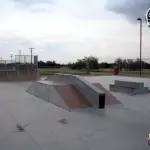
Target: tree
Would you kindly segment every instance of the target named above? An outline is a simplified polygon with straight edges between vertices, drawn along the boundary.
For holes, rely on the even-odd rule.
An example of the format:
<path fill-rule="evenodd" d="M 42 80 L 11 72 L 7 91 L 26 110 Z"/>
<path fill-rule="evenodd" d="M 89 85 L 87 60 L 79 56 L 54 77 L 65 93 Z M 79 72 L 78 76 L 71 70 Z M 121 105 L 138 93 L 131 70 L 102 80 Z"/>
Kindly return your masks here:
<path fill-rule="evenodd" d="M 140 68 L 140 59 L 138 57 L 134 63 L 133 68 L 133 70 L 139 70 Z"/>
<path fill-rule="evenodd" d="M 99 68 L 105 69 L 106 68 L 110 68 L 110 64 L 107 63 L 107 62 L 103 62 L 99 64 Z"/>
<path fill-rule="evenodd" d="M 118 57 L 115 61 L 115 65 L 116 63 L 121 71 L 123 67 L 123 59 L 119 58 Z"/>
<path fill-rule="evenodd" d="M 57 63 L 54 61 L 50 61 L 42 62 L 44 61 L 39 61 L 38 63 L 38 67 L 41 68 L 60 68 L 61 65 Z"/>
<path fill-rule="evenodd" d="M 88 56 L 90 57 L 85 57 L 82 59 L 78 59 L 77 62 L 73 63 L 69 63 L 68 66 L 69 67 L 73 69 L 98 69 L 99 67 L 98 58 L 93 56 Z"/>
<path fill-rule="evenodd" d="M 99 59 L 98 58 L 93 56 L 88 56 L 90 57 L 84 57 L 84 59 L 83 59 L 86 63 L 87 67 L 88 65 L 90 69 L 98 69 L 99 67 L 99 62 L 98 64 Z"/>

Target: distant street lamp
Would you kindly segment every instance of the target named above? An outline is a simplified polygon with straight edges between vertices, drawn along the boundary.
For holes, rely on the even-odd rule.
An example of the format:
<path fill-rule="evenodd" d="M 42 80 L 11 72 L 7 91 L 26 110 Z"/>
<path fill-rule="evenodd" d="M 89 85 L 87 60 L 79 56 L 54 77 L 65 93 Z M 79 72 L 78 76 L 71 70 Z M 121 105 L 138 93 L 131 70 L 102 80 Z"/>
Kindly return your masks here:
<path fill-rule="evenodd" d="M 11 60 L 11 62 L 12 64 L 12 60 L 13 56 L 14 55 L 10 54 Z"/>
<path fill-rule="evenodd" d="M 137 19 L 140 23 L 140 77 L 142 74 L 142 63 L 141 59 L 142 51 L 142 19 L 141 18 L 137 18 Z"/>
<path fill-rule="evenodd" d="M 21 50 L 19 50 L 19 64 L 21 60 Z"/>

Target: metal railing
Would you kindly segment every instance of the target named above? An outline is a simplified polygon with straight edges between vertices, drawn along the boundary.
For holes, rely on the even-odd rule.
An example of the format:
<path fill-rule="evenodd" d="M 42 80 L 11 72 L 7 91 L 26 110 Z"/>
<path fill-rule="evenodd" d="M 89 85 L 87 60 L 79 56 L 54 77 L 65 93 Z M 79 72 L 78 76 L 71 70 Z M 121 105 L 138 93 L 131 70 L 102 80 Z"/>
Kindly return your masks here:
<path fill-rule="evenodd" d="M 8 64 L 19 64 L 17 63 L 24 64 L 32 64 L 37 65 L 38 63 L 38 56 L 24 55 L 15 55 L 15 60 L 2 60 L 1 58 L 0 62 L 0 66 L 2 63 L 3 65 Z"/>
<path fill-rule="evenodd" d="M 16 63 L 15 60 L 0 60 L 0 64 L 4 64 L 2 65 L 8 64 L 12 64 Z"/>

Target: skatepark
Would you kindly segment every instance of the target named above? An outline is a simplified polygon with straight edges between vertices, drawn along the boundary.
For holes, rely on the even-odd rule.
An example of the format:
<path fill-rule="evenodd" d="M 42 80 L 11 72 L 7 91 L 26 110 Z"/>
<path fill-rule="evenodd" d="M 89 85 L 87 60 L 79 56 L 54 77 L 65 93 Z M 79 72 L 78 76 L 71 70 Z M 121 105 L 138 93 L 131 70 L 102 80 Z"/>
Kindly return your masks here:
<path fill-rule="evenodd" d="M 110 85 L 114 85 L 115 81 L 127 81 L 126 84 L 132 84 L 135 86 L 143 85 L 143 88 L 149 89 L 150 85 L 150 79 L 113 76 L 79 76 L 67 74 L 56 74 L 42 79 L 37 78 L 37 81 L 33 80 L 27 81 L 28 80 L 16 81 L 4 81 L 0 83 L 0 93 L 1 97 L 0 102 L 0 149 L 5 150 L 11 149 L 12 150 L 31 150 L 47 150 L 51 149 L 64 150 L 97 150 L 101 149 L 106 150 L 110 149 L 113 150 L 148 150 L 147 137 L 150 130 L 150 96 L 149 92 L 129 94 L 124 89 L 120 92 L 110 90 Z"/>
<path fill-rule="evenodd" d="M 150 150 L 150 41 L 150 0 L 117 0 L 119 1 L 99 0 L 1 0 L 0 27 L 0 150 Z"/>

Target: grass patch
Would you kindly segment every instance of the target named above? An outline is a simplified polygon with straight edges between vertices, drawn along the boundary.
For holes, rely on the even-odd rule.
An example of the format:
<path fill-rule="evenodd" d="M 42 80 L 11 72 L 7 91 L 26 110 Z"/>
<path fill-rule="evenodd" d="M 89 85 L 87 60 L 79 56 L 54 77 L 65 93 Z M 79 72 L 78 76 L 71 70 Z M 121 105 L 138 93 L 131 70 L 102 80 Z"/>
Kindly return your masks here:
<path fill-rule="evenodd" d="M 86 71 L 84 70 L 74 70 L 64 67 L 62 68 L 55 68 L 39 69 L 39 74 L 44 76 L 45 75 L 52 75 L 56 73 L 72 74 L 77 75 L 86 75 Z M 91 74 L 90 75 L 94 76 L 98 76 L 113 75 L 113 69 L 109 68 L 111 69 L 99 69 L 91 71 Z M 139 71 L 124 71 L 122 72 L 118 75 L 123 76 L 136 77 L 140 77 L 139 72 Z M 150 70 L 146 69 L 148 70 L 142 70 L 142 77 L 150 78 Z"/>
<path fill-rule="evenodd" d="M 43 69 L 39 69 L 39 74 L 42 75 L 52 75 L 56 73 L 72 74 L 76 74 L 81 75 L 85 73 L 85 71 L 83 70 L 73 70 L 68 68 L 62 67 L 64 68 L 53 68 Z"/>

